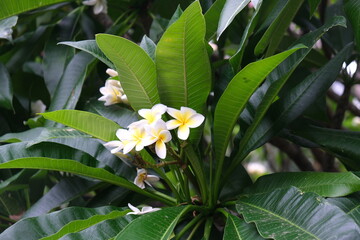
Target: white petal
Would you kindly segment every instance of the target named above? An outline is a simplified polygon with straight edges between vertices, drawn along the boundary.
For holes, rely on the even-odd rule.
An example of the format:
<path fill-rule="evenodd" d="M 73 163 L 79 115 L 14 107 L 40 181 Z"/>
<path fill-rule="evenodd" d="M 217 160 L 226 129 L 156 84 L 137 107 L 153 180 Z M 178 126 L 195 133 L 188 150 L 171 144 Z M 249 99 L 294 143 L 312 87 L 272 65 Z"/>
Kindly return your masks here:
<path fill-rule="evenodd" d="M 205 118 L 203 115 L 197 113 L 190 117 L 187 122 L 186 125 L 191 128 L 195 128 L 200 126 L 203 122 Z"/>
<path fill-rule="evenodd" d="M 182 125 L 183 126 L 179 126 L 177 134 L 179 139 L 185 140 L 189 137 L 190 131 L 189 127 Z"/>
<path fill-rule="evenodd" d="M 146 180 L 143 181 L 149 186 L 152 187 L 151 183 Z"/>
<path fill-rule="evenodd" d="M 111 141 L 104 144 L 102 145 L 109 149 L 110 148 L 115 148 L 120 146 L 123 145 L 121 141 L 118 141 L 114 140 L 116 141 Z"/>
<path fill-rule="evenodd" d="M 141 177 L 137 176 L 134 181 L 134 184 L 138 186 L 139 188 L 144 189 L 145 187 L 144 181 L 142 181 Z"/>
<path fill-rule="evenodd" d="M 158 114 L 162 115 L 163 114 L 167 111 L 167 106 L 166 106 L 162 104 L 157 104 L 153 106 L 151 110 L 155 113 Z"/>
<path fill-rule="evenodd" d="M 122 129 L 118 129 L 116 133 L 116 135 L 121 141 L 125 141 L 131 138 L 131 134 L 128 130 Z"/>
<path fill-rule="evenodd" d="M 128 203 L 128 207 L 135 213 L 139 213 L 140 211 L 141 210 L 137 208 L 132 205 L 133 204 Z"/>
<path fill-rule="evenodd" d="M 159 135 L 161 136 L 159 137 L 162 137 L 163 142 L 166 143 L 170 141 L 171 141 L 172 137 L 169 131 L 167 130 L 162 130 Z"/>
<path fill-rule="evenodd" d="M 143 120 L 145 119 L 141 120 L 131 123 L 128 127 L 130 130 L 133 129 L 137 128 L 141 128 L 147 125 L 148 125 L 148 124 L 147 120 Z"/>
<path fill-rule="evenodd" d="M 171 116 L 176 119 L 180 119 L 179 118 L 182 114 L 181 115 L 181 111 L 178 110 L 170 107 L 167 108 L 167 113 Z"/>
<path fill-rule="evenodd" d="M 154 183 L 159 181 L 160 179 L 158 176 L 154 175 L 147 175 L 146 180 L 147 181 L 151 183 Z"/>
<path fill-rule="evenodd" d="M 166 122 L 167 129 L 170 130 L 174 129 L 180 126 L 181 124 L 182 123 L 177 120 L 170 120 Z"/>
<path fill-rule="evenodd" d="M 139 144 L 136 144 L 135 150 L 137 151 L 141 151 L 144 147 L 145 146 L 141 143 L 137 143 Z"/>
<path fill-rule="evenodd" d="M 181 107 L 180 110 L 183 115 L 189 117 L 197 113 L 196 112 L 196 111 L 188 107 Z"/>
<path fill-rule="evenodd" d="M 137 142 L 131 141 L 129 141 L 125 144 L 124 145 L 123 153 L 126 154 L 128 153 L 135 147 L 136 143 Z"/>
<path fill-rule="evenodd" d="M 149 109 L 140 109 L 138 112 L 138 114 L 142 117 L 146 119 L 150 118 L 152 115 L 152 111 Z"/>
<path fill-rule="evenodd" d="M 118 72 L 110 68 L 109 67 L 106 71 L 106 72 L 109 76 L 114 77 L 118 76 Z"/>
<path fill-rule="evenodd" d="M 103 4 L 102 4 L 98 2 L 99 3 L 95 4 L 94 8 L 93 6 L 93 11 L 95 15 L 96 15 L 100 14 L 103 10 L 104 8 Z"/>
<path fill-rule="evenodd" d="M 146 206 L 144 207 L 143 207 L 140 214 L 143 214 L 153 212 L 160 210 L 162 209 L 160 208 L 154 208 Z"/>
<path fill-rule="evenodd" d="M 155 149 L 156 153 L 159 158 L 164 159 L 166 158 L 166 146 L 164 142 L 160 140 L 161 141 L 157 141 L 155 145 Z"/>
<path fill-rule="evenodd" d="M 89 0 L 81 2 L 85 5 L 92 6 L 96 4 L 97 2 L 97 0 Z"/>

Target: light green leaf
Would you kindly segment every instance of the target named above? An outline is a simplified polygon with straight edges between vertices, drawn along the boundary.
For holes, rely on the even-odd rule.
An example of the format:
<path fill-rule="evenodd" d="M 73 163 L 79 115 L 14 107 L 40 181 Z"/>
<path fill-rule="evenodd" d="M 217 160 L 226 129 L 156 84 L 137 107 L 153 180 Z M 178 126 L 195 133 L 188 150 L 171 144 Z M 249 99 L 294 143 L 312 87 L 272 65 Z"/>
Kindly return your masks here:
<path fill-rule="evenodd" d="M 347 16 L 353 28 L 355 37 L 356 46 L 359 51 L 360 51 L 360 2 L 357 0 L 345 0 L 344 9 Z"/>
<path fill-rule="evenodd" d="M 242 214 L 246 222 L 255 222 L 256 226 L 262 237 L 267 238 L 272 238 L 278 240 L 298 239 L 307 240 L 311 240 L 316 239 L 320 240 L 335 239 L 356 239 L 360 238 L 360 231 L 359 227 L 352 218 L 345 214 L 342 210 L 335 206 L 330 204 L 323 198 L 313 193 L 304 193 L 294 187 L 287 189 L 279 189 L 272 192 L 248 197 L 241 198 L 237 203 L 236 207 L 238 212 Z"/>
<path fill-rule="evenodd" d="M 95 137 L 107 142 L 117 139 L 115 133 L 121 127 L 114 122 L 99 115 L 83 111 L 73 110 L 59 110 L 57 111 L 44 113 L 40 114 L 45 118 L 65 125 L 78 130 Z"/>
<path fill-rule="evenodd" d="M 156 65 L 158 76 L 158 85 L 161 102 L 167 106 L 179 109 L 182 106 L 190 107 L 198 112 L 203 112 L 206 100 L 210 91 L 211 83 L 211 74 L 210 65 L 204 42 L 205 30 L 205 23 L 199 2 L 195 0 L 183 13 L 180 18 L 169 27 L 163 35 L 157 46 L 156 53 Z"/>
<path fill-rule="evenodd" d="M 82 40 L 84 41 L 70 42 L 72 41 L 59 42 L 58 44 L 70 46 L 75 48 L 86 52 L 98 59 L 105 64 L 110 68 L 114 69 L 115 68 L 113 64 L 104 54 L 97 45 L 95 40 Z"/>
<path fill-rule="evenodd" d="M 1 63 L 0 64 L 0 87 L 1 85 L 0 92 L 0 107 L 10 110 L 13 108 L 12 102 L 13 94 L 12 83 L 8 72 L 5 66 Z"/>
<path fill-rule="evenodd" d="M 0 10 L 0 20 L 24 12 L 34 9 L 57 3 L 69 1 L 70 0 L 44 0 L 40 1 L 30 0 L 19 0 L 15 1 L 11 0 L 2 0 Z"/>
<path fill-rule="evenodd" d="M 230 24 L 236 16 L 242 9 L 246 7 L 246 5 L 251 1 L 249 0 L 226 0 L 226 2 L 221 12 L 220 18 L 217 30 L 217 39 L 219 39 L 221 35 Z"/>
<path fill-rule="evenodd" d="M 125 93 L 127 96 L 130 103 L 134 110 L 138 110 L 144 108 L 150 108 L 154 105 L 160 102 L 156 82 L 156 71 L 154 62 L 144 50 L 134 43 L 124 38 L 106 34 L 96 34 L 96 41 L 99 47 L 110 60 L 115 64 L 117 72 L 119 73 L 119 78 Z"/>
<path fill-rule="evenodd" d="M 244 221 L 244 220 L 229 214 L 227 220 L 224 232 L 223 240 L 245 240 L 249 239 L 254 240 L 259 240 L 263 239 L 259 234 L 256 229 L 256 228 L 253 224 L 249 224 Z"/>
<path fill-rule="evenodd" d="M 261 194 L 271 192 L 277 189 L 283 189 L 292 186 L 296 187 L 305 192 L 313 192 L 324 197 L 336 197 L 345 196 L 355 192 L 360 191 L 360 178 L 350 172 L 336 173 L 314 172 L 292 172 L 287 173 L 276 173 L 260 177 L 255 183 L 254 185 L 245 190 L 245 194 Z"/>
<path fill-rule="evenodd" d="M 254 51 L 255 55 L 259 55 L 264 52 L 267 47 L 267 51 L 266 56 L 271 56 L 275 52 L 283 37 L 284 33 L 295 16 L 297 12 L 301 6 L 304 0 L 288 0 L 286 4 L 282 6 L 281 12 L 279 14 L 272 22 L 256 46 Z"/>
<path fill-rule="evenodd" d="M 123 216 L 128 211 L 123 208 L 119 208 L 106 206 L 107 207 L 93 208 L 89 208 L 73 207 L 69 208 L 49 214 L 36 217 L 23 219 L 10 227 L 2 233 L 0 235 L 0 239 L 6 240 L 23 239 L 25 235 L 27 240 L 36 240 L 58 233 L 57 237 L 63 234 L 60 233 L 72 232 L 76 232 L 88 227 L 90 227 L 98 223 L 103 219 L 103 220 L 115 218 L 118 216 Z M 125 217 L 129 219 L 133 219 L 130 215 Z"/>
<path fill-rule="evenodd" d="M 136 239 L 159 240 L 165 240 L 169 239 L 177 222 L 184 213 L 188 211 L 189 207 L 177 206 L 178 207 L 165 208 L 159 211 L 149 213 L 138 218 L 133 221 L 128 225 L 116 236 L 115 240 L 132 240 Z"/>
<path fill-rule="evenodd" d="M 221 162 L 224 157 L 226 148 L 228 144 L 233 128 L 240 114 L 245 107 L 246 104 L 252 94 L 268 74 L 285 59 L 300 48 L 294 48 L 271 57 L 249 64 L 231 80 L 218 102 L 215 110 L 214 123 L 214 143 L 217 161 Z"/>
<path fill-rule="evenodd" d="M 149 38 L 145 34 L 140 43 L 140 47 L 150 56 L 153 61 L 155 58 L 156 44 Z"/>

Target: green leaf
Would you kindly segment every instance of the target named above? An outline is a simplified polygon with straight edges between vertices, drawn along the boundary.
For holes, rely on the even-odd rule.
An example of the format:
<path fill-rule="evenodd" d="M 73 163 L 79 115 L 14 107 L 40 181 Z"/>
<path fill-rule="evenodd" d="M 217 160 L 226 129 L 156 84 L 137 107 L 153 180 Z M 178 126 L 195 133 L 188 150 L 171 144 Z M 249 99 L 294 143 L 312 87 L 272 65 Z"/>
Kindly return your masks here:
<path fill-rule="evenodd" d="M 89 64 L 93 61 L 93 57 L 86 53 L 80 52 L 74 56 L 67 66 L 63 75 L 55 91 L 54 96 L 48 110 L 53 111 L 61 109 L 74 109 L 79 98 L 86 75 Z M 47 124 L 51 126 L 51 124 Z"/>
<path fill-rule="evenodd" d="M 318 7 L 321 2 L 321 0 L 308 0 L 309 5 L 310 9 L 309 12 L 310 10 L 310 19 L 313 16 Z"/>
<path fill-rule="evenodd" d="M 22 168 L 29 169 L 40 169 L 58 171 L 62 171 L 96 179 L 122 187 L 123 187 L 146 196 L 152 198 L 162 201 L 162 199 L 166 203 L 167 201 L 158 196 L 153 194 L 138 187 L 131 182 L 121 177 L 111 173 L 103 169 L 90 167 L 80 163 L 73 160 L 65 159 L 58 159 L 42 157 L 33 157 L 31 158 L 23 158 L 17 159 L 7 162 L 0 164 L 0 169 Z"/>
<path fill-rule="evenodd" d="M 246 104 L 252 94 L 268 74 L 277 66 L 290 55 L 300 48 L 294 48 L 271 57 L 255 62 L 248 65 L 231 80 L 218 102 L 215 110 L 214 123 L 214 143 L 217 161 L 221 161 L 224 157 L 226 148 L 228 144 L 233 128 L 240 114 L 245 107 Z"/>
<path fill-rule="evenodd" d="M 263 239 L 259 234 L 257 231 L 255 226 L 251 224 L 246 223 L 244 220 L 229 214 L 227 218 L 226 227 L 225 225 L 223 240 L 244 240 L 248 239 L 255 240 L 259 240 Z"/>
<path fill-rule="evenodd" d="M 260 177 L 255 183 L 254 185 L 245 190 L 245 194 L 260 194 L 272 192 L 276 189 L 281 189 L 288 188 L 292 186 L 299 188 L 302 192 L 313 192 L 324 197 L 336 197 L 345 196 L 355 192 L 360 191 L 360 179 L 355 175 L 350 172 L 336 173 L 314 172 L 291 172 L 287 173 L 276 173 Z"/>
<path fill-rule="evenodd" d="M 267 238 L 271 238 L 279 240 L 296 239 L 308 240 L 319 239 L 358 239 L 360 236 L 360 231 L 359 227 L 354 220 L 337 207 L 331 204 L 321 197 L 313 193 L 304 193 L 293 187 L 288 189 L 279 189 L 272 192 L 248 197 L 241 198 L 237 203 L 236 207 L 238 212 L 242 214 L 246 222 L 255 222 L 256 226 L 262 237 Z"/>
<path fill-rule="evenodd" d="M 310 75 L 290 90 L 286 92 L 282 98 L 273 104 L 269 111 L 271 116 L 271 120 L 265 117 L 258 126 L 247 143 L 244 152 L 247 153 L 265 143 L 287 125 L 293 121 L 298 117 L 320 96 L 326 92 L 336 78 L 340 71 L 342 64 L 349 56 L 352 50 L 352 46 L 348 45 L 332 59 L 322 68 Z"/>
<path fill-rule="evenodd" d="M 234 170 L 227 180 L 227 181 L 224 185 L 221 190 L 220 197 L 218 197 L 222 200 L 231 199 L 236 195 L 238 195 L 243 192 L 243 191 L 246 187 L 250 186 L 254 183 L 253 182 L 250 177 L 243 165 L 239 164 Z"/>
<path fill-rule="evenodd" d="M 177 206 L 178 207 L 165 208 L 159 211 L 149 213 L 138 218 L 133 221 L 128 225 L 116 236 L 115 240 L 130 240 L 139 239 L 156 240 L 160 240 L 170 239 L 170 237 L 176 224 L 181 216 L 188 211 L 189 207 Z"/>
<path fill-rule="evenodd" d="M 360 51 L 360 2 L 357 0 L 346 0 L 344 5 L 344 9 L 347 16 L 353 28 L 355 37 L 356 46 L 359 51 Z"/>
<path fill-rule="evenodd" d="M 279 65 L 269 76 L 265 83 L 254 94 L 254 98 L 259 99 L 261 103 L 257 107 L 254 118 L 241 140 L 238 152 L 236 156 L 237 161 L 234 161 L 234 165 L 238 164 L 248 153 L 248 152 L 243 151 L 248 143 L 249 140 L 253 135 L 268 109 L 276 99 L 280 91 L 290 76 L 296 68 L 309 53 L 311 51 L 312 47 L 324 33 L 334 26 L 346 26 L 346 19 L 340 16 L 341 17 L 335 17 L 318 29 L 305 35 L 294 43 L 294 45 L 299 44 L 303 44 L 308 47 L 305 49 L 301 49 L 292 55 Z M 261 94 L 265 92 L 267 94 Z M 249 100 L 253 103 L 254 101 Z"/>
<path fill-rule="evenodd" d="M 13 95 L 12 83 L 8 72 L 5 66 L 1 63 L 0 64 L 0 87 L 1 85 L 0 92 L 0 107 L 7 108 L 5 109 L 11 110 L 13 107 L 12 103 Z"/>
<path fill-rule="evenodd" d="M 99 183 L 98 181 L 90 181 L 77 177 L 71 177 L 62 179 L 57 183 L 43 196 L 26 211 L 22 218 L 25 218 L 39 216 L 47 213 L 51 210 L 80 196 L 90 191 L 95 185 Z"/>
<path fill-rule="evenodd" d="M 217 30 L 217 39 L 219 39 L 221 35 L 230 24 L 236 16 L 242 9 L 246 7 L 250 0 L 226 0 L 226 2 L 221 12 L 221 13 Z"/>
<path fill-rule="evenodd" d="M 59 110 L 57 111 L 44 113 L 40 114 L 45 118 L 65 125 L 78 130 L 95 137 L 107 142 L 117 139 L 115 134 L 119 127 L 116 123 L 99 115 L 83 111 L 73 110 Z"/>
<path fill-rule="evenodd" d="M 307 139 L 319 145 L 326 150 L 338 156 L 341 161 L 352 168 L 356 170 L 360 170 L 360 161 L 359 163 L 360 155 L 360 148 L 359 150 L 360 142 L 360 133 L 352 131 L 330 129 L 313 126 L 304 126 L 300 129 L 297 129 L 293 132 L 297 135 Z"/>
<path fill-rule="evenodd" d="M 288 0 L 286 4 L 282 6 L 281 12 L 279 14 L 273 21 L 264 34 L 256 46 L 254 50 L 255 55 L 259 55 L 264 52 L 267 47 L 267 51 L 266 56 L 271 56 L 275 52 L 283 37 L 284 33 L 295 16 L 297 12 L 301 6 L 304 0 Z"/>
<path fill-rule="evenodd" d="M 12 27 L 14 27 L 17 23 L 18 17 L 16 16 L 12 16 L 14 17 L 5 18 L 7 19 L 0 20 L 0 39 L 7 39 L 10 41 L 12 41 L 12 31 L 13 33 Z"/>
<path fill-rule="evenodd" d="M 358 193 L 351 195 L 351 196 L 339 198 L 330 198 L 328 199 L 329 203 L 330 203 L 338 207 L 344 211 L 348 216 L 352 217 L 355 222 L 360 226 L 360 197 L 359 193 Z"/>
<path fill-rule="evenodd" d="M 150 108 L 159 102 L 159 97 L 156 82 L 156 71 L 154 62 L 144 50 L 134 43 L 126 39 L 112 35 L 102 34 L 96 34 L 96 41 L 99 47 L 104 53 L 115 65 L 124 91 L 127 96 L 130 103 L 134 110 L 138 110 L 144 108 Z"/>
<path fill-rule="evenodd" d="M 85 40 L 81 41 L 77 41 L 71 42 L 72 41 L 59 42 L 58 44 L 70 46 L 75 48 L 86 52 L 98 59 L 105 64 L 110 68 L 114 69 L 115 68 L 113 64 L 104 54 L 97 45 L 95 40 Z"/>
<path fill-rule="evenodd" d="M 156 44 L 149 38 L 145 34 L 140 43 L 140 47 L 150 56 L 153 61 L 155 58 Z"/>
<path fill-rule="evenodd" d="M 22 170 L 16 174 L 5 180 L 0 183 L 0 195 L 7 191 L 14 191 L 20 189 L 22 189 L 28 187 L 29 180 L 34 174 L 35 173 L 34 170 Z"/>
<path fill-rule="evenodd" d="M 207 40 L 211 40 L 216 34 L 217 26 L 218 28 L 218 23 L 220 18 L 221 12 L 225 4 L 226 0 L 216 0 L 212 5 L 207 11 L 204 16 L 205 17 L 206 25 L 206 34 L 205 39 Z"/>
<path fill-rule="evenodd" d="M 17 133 L 9 133 L 4 135 L 0 137 L 0 142 L 11 143 L 17 142 L 28 141 L 32 140 L 39 136 L 44 129 L 46 129 L 47 128 L 43 128 L 39 127 L 39 128 L 30 129 L 23 132 Z"/>
<path fill-rule="evenodd" d="M 156 51 L 156 65 L 158 76 L 158 85 L 161 102 L 167 106 L 179 109 L 182 106 L 190 107 L 198 112 L 203 112 L 206 100 L 210 91 L 211 83 L 211 72 L 210 65 L 204 42 L 205 30 L 205 23 L 199 2 L 195 0 L 183 13 L 180 18 L 167 29 L 158 43 Z"/>
<path fill-rule="evenodd" d="M 70 0 L 44 0 L 40 1 L 28 0 L 19 0 L 15 2 L 11 0 L 2 0 L 1 5 L 2 3 L 2 7 L 0 9 L 0 20 L 24 12 L 34 9 L 46 6 L 57 3 L 69 1 Z"/>
<path fill-rule="evenodd" d="M 5 240 L 9 239 L 22 239 L 25 235 L 27 240 L 37 240 L 51 235 L 58 236 L 63 235 L 60 233 L 76 232 L 96 224 L 103 220 L 109 219 L 122 216 L 128 211 L 123 208 L 119 208 L 106 206 L 107 207 L 94 208 L 87 208 L 73 207 L 69 208 L 49 214 L 36 217 L 23 219 L 10 227 L 2 233 L 0 234 L 0 238 Z"/>

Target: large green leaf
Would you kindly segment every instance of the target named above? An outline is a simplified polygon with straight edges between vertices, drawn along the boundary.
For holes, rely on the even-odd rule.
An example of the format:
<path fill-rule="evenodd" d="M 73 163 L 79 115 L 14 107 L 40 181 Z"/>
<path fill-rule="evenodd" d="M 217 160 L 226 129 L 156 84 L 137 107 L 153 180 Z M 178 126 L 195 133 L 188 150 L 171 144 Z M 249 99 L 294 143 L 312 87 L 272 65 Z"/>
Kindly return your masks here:
<path fill-rule="evenodd" d="M 226 2 L 221 12 L 221 13 L 217 30 L 217 39 L 219 39 L 221 35 L 230 24 L 236 16 L 242 9 L 246 7 L 246 5 L 251 1 L 249 0 L 226 0 Z"/>
<path fill-rule="evenodd" d="M 13 94 L 12 83 L 8 72 L 5 66 L 1 63 L 0 64 L 0 87 L 1 85 L 0 92 L 0 107 L 5 108 L 11 110 L 12 108 L 12 102 Z"/>
<path fill-rule="evenodd" d="M 257 231 L 255 226 L 251 224 L 246 223 L 244 220 L 229 214 L 227 218 L 226 225 L 224 231 L 224 233 L 223 240 L 244 240 L 248 239 L 255 240 L 259 240 L 263 239 L 259 234 Z"/>
<path fill-rule="evenodd" d="M 86 52 L 90 54 L 95 57 L 101 61 L 109 67 L 113 69 L 114 69 L 114 65 L 113 64 L 104 54 L 97 45 L 95 40 L 82 40 L 84 41 L 80 41 L 74 42 L 68 41 L 57 43 L 60 44 L 70 46 L 75 48 Z"/>
<path fill-rule="evenodd" d="M 74 56 L 67 66 L 63 75 L 54 93 L 54 96 L 48 110 L 53 111 L 63 109 L 74 109 L 80 95 L 82 88 L 87 72 L 88 65 L 93 61 L 93 57 L 86 53 L 80 52 Z"/>
<path fill-rule="evenodd" d="M 216 35 L 216 31 L 218 26 L 218 23 L 220 18 L 221 12 L 226 2 L 226 0 L 216 0 L 212 5 L 206 12 L 204 16 L 205 17 L 206 25 L 206 34 L 205 38 L 206 40 L 210 40 Z"/>
<path fill-rule="evenodd" d="M 288 188 L 292 186 L 296 187 L 305 192 L 313 192 L 324 197 L 336 197 L 345 196 L 355 192 L 360 191 L 360 178 L 350 172 L 336 173 L 314 172 L 290 172 L 288 173 L 276 173 L 260 177 L 253 186 L 249 187 L 245 193 L 246 194 L 261 194 L 271 192 L 278 188 L 281 189 Z"/>
<path fill-rule="evenodd" d="M 99 115 L 83 111 L 73 110 L 59 110 L 52 112 L 45 113 L 41 114 L 47 119 L 60 123 L 78 130 L 100 139 L 107 142 L 117 139 L 115 133 L 121 127 L 114 122 Z"/>
<path fill-rule="evenodd" d="M 345 2 L 344 9 L 347 16 L 353 28 L 354 32 L 357 49 L 360 50 L 360 2 L 357 0 L 346 0 Z"/>
<path fill-rule="evenodd" d="M 92 208 L 87 208 L 73 207 L 49 214 L 36 217 L 23 219 L 6 230 L 0 235 L 0 239 L 6 240 L 23 239 L 25 235 L 27 240 L 37 240 L 46 237 L 51 236 L 53 237 L 48 239 L 58 239 L 64 234 L 81 231 L 85 228 L 90 227 L 106 219 L 111 219 L 125 215 L 129 211 L 122 208 L 108 207 Z M 132 218 L 128 216 L 126 218 Z"/>
<path fill-rule="evenodd" d="M 158 76 L 158 85 L 161 102 L 170 107 L 179 108 L 182 106 L 190 107 L 198 112 L 203 112 L 205 103 L 209 94 L 211 85 L 211 73 L 209 60 L 204 41 L 205 33 L 205 21 L 201 12 L 201 8 L 199 2 L 195 0 L 184 12 L 179 19 L 170 26 L 163 35 L 157 46 L 156 53 L 156 65 Z"/>
<path fill-rule="evenodd" d="M 70 0 L 44 0 L 40 1 L 30 0 L 20 0 L 16 1 L 8 0 L 3 0 L 1 1 L 0 12 L 0 19 L 2 19 L 28 11 L 34 9 L 38 8 L 57 3 L 69 1 Z"/>
<path fill-rule="evenodd" d="M 254 94 L 252 98 L 260 100 L 260 104 L 257 107 L 255 115 L 253 120 L 249 127 L 246 131 L 244 135 L 241 140 L 239 148 L 238 153 L 235 158 L 234 165 L 238 164 L 248 153 L 243 151 L 249 140 L 252 136 L 255 131 L 269 108 L 275 100 L 279 92 L 282 88 L 286 82 L 289 77 L 295 69 L 309 53 L 311 51 L 312 47 L 318 40 L 321 36 L 331 28 L 335 26 L 341 26 L 345 27 L 346 20 L 342 17 L 335 17 L 320 28 L 312 32 L 305 35 L 293 44 L 304 44 L 308 48 L 299 50 L 288 58 L 277 67 L 269 76 L 265 83 Z M 250 100 L 251 104 L 255 101 Z"/>
<path fill-rule="evenodd" d="M 96 34 L 96 41 L 99 47 L 104 53 L 114 64 L 119 74 L 119 78 L 125 93 L 127 96 L 130 103 L 134 110 L 138 110 L 144 108 L 149 108 L 160 102 L 156 82 L 156 71 L 154 62 L 143 49 L 134 43 L 126 39 L 112 35 L 102 34 Z"/>
<path fill-rule="evenodd" d="M 148 191 L 141 189 L 131 182 L 121 177 L 111 173 L 103 169 L 90 167 L 80 163 L 73 160 L 65 159 L 59 159 L 40 157 L 33 157 L 31 158 L 23 158 L 17 159 L 7 162 L 0 164 L 0 169 L 22 168 L 29 169 L 39 169 L 59 171 L 67 172 L 79 175 L 96 179 L 122 187 L 124 187 L 135 192 L 142 194 L 148 197 L 153 198 L 168 204 L 172 206 L 173 202 L 165 199 Z"/>
<path fill-rule="evenodd" d="M 133 221 L 128 225 L 116 236 L 115 240 L 132 240 L 137 239 L 158 240 L 162 240 L 169 239 L 177 222 L 182 215 L 188 210 L 188 207 L 180 206 L 176 206 L 178 207 L 165 208 L 159 211 L 149 213 L 138 218 Z"/>
<path fill-rule="evenodd" d="M 268 47 L 266 55 L 269 56 L 273 54 L 276 51 L 279 44 L 284 35 L 284 33 L 293 19 L 304 1 L 305 0 L 288 0 L 286 4 L 282 6 L 282 9 L 280 13 L 276 18 L 271 24 L 262 37 L 254 49 L 255 55 L 260 55 Z"/>
<path fill-rule="evenodd" d="M 269 193 L 250 196 L 241 198 L 237 203 L 236 207 L 239 213 L 243 215 L 246 222 L 255 222 L 257 228 L 262 236 L 266 238 L 272 238 L 278 240 L 299 239 L 306 240 L 321 239 L 325 240 L 330 239 L 356 239 L 360 238 L 360 231 L 359 227 L 352 218 L 345 214 L 342 210 L 335 206 L 330 204 L 324 199 L 318 195 L 313 193 L 304 193 L 294 187 L 286 189 L 279 189 Z"/>
<path fill-rule="evenodd" d="M 286 92 L 282 98 L 273 104 L 269 111 L 271 116 L 263 118 L 261 122 L 255 130 L 244 149 L 244 154 L 248 153 L 252 150 L 260 146 L 269 140 L 273 136 L 279 132 L 280 130 L 300 116 L 320 95 L 324 94 L 336 78 L 340 71 L 342 64 L 350 54 L 353 46 L 349 45 L 340 52 L 322 68 L 310 75 L 290 90 Z"/>
<path fill-rule="evenodd" d="M 217 161 L 221 162 L 224 157 L 226 148 L 228 144 L 233 128 L 240 114 L 245 107 L 246 104 L 252 94 L 270 72 L 290 55 L 300 48 L 294 48 L 271 57 L 249 64 L 232 79 L 219 100 L 215 110 L 214 123 L 214 143 Z"/>
<path fill-rule="evenodd" d="M 27 210 L 23 216 L 23 218 L 33 217 L 48 213 L 49 211 L 82 195 L 90 191 L 95 185 L 99 183 L 98 181 L 91 181 L 87 180 L 77 177 L 70 177 L 62 179 L 57 183 L 43 196 Z"/>
<path fill-rule="evenodd" d="M 326 150 L 334 154 L 348 166 L 356 170 L 360 170 L 360 148 L 359 150 L 360 142 L 360 133 L 353 131 L 339 130 L 324 128 L 313 126 L 304 126 L 300 129 L 297 129 L 293 132 L 297 135 L 307 139 L 319 145 Z"/>
<path fill-rule="evenodd" d="M 351 195 L 352 196 L 337 198 L 329 198 L 328 201 L 332 204 L 337 206 L 341 209 L 348 215 L 353 218 L 356 223 L 360 226 L 360 197 L 359 193 L 358 193 Z"/>

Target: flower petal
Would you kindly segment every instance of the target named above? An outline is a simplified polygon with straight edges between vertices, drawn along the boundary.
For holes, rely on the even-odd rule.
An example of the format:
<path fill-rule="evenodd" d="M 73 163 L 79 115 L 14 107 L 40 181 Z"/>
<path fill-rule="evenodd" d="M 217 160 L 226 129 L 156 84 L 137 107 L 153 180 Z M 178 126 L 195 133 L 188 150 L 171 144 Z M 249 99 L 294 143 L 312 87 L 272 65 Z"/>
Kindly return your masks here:
<path fill-rule="evenodd" d="M 131 134 L 128 130 L 122 129 L 118 129 L 116 133 L 116 135 L 121 141 L 125 141 L 129 139 L 130 139 L 131 135 Z"/>
<path fill-rule="evenodd" d="M 106 70 L 106 72 L 109 76 L 114 77 L 118 76 L 118 72 L 113 69 L 109 68 Z"/>
<path fill-rule="evenodd" d="M 203 115 L 197 113 L 195 114 L 189 118 L 186 124 L 188 127 L 193 128 L 199 127 L 203 122 L 205 118 Z"/>
<path fill-rule="evenodd" d="M 143 181 L 142 177 L 138 176 L 137 176 L 134 181 L 134 184 L 138 186 L 139 188 L 144 189 L 145 187 L 144 181 Z"/>
<path fill-rule="evenodd" d="M 181 120 L 182 118 L 182 112 L 176 109 L 169 107 L 167 109 L 167 113 L 174 118 L 178 120 Z"/>
<path fill-rule="evenodd" d="M 181 125 L 183 126 L 179 126 L 177 134 L 179 139 L 184 140 L 185 140 L 189 137 L 190 131 L 189 127 L 185 126 L 187 125 Z"/>
<path fill-rule="evenodd" d="M 170 141 L 171 141 L 172 137 L 169 131 L 167 130 L 162 130 L 159 135 L 159 136 L 165 144 L 166 143 Z"/>
<path fill-rule="evenodd" d="M 139 211 L 141 210 L 137 208 L 132 205 L 133 204 L 128 203 L 128 207 L 135 213 L 141 212 Z"/>
<path fill-rule="evenodd" d="M 130 152 L 136 145 L 136 142 L 134 141 L 129 141 L 125 143 L 124 146 L 123 153 L 126 154 Z"/>
<path fill-rule="evenodd" d="M 154 183 L 159 181 L 160 179 L 158 176 L 154 175 L 147 175 L 146 180 L 147 181 L 151 183 Z"/>
<path fill-rule="evenodd" d="M 153 111 L 151 112 L 155 112 L 154 113 L 162 115 L 163 114 L 167 111 L 167 106 L 166 106 L 162 104 L 157 104 L 153 106 L 151 110 Z"/>
<path fill-rule="evenodd" d="M 173 119 L 174 120 L 170 120 L 166 122 L 167 129 L 170 130 L 174 129 L 178 127 L 182 124 L 180 121 Z"/>
<path fill-rule="evenodd" d="M 162 140 L 158 140 L 160 141 L 157 141 L 155 145 L 155 149 L 156 153 L 159 158 L 164 159 L 166 158 L 166 148 L 165 144 Z"/>

